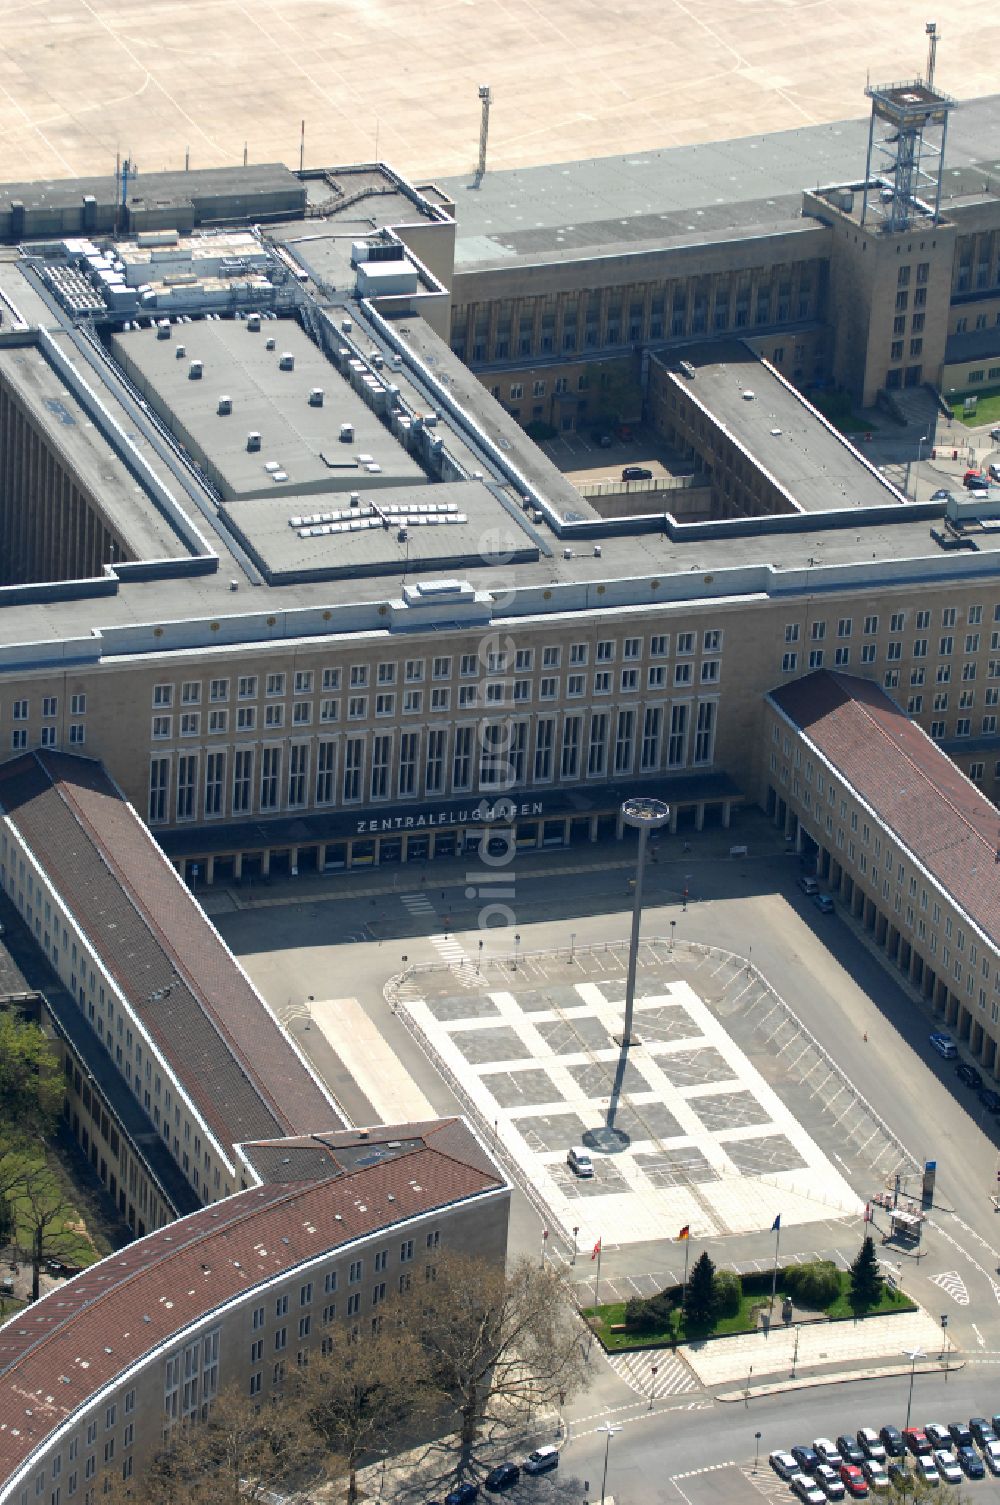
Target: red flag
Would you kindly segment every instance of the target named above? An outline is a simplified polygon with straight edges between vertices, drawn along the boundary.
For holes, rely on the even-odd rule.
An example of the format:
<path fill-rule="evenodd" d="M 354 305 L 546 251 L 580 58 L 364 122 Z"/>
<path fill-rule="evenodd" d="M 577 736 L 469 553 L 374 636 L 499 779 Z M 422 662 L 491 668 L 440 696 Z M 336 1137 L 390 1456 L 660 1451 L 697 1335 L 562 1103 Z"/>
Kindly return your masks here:
<path fill-rule="evenodd" d="M 592 1253 L 592 1261 L 597 1258 L 601 1250 L 602 1241 L 600 1237 L 595 1244 Z"/>

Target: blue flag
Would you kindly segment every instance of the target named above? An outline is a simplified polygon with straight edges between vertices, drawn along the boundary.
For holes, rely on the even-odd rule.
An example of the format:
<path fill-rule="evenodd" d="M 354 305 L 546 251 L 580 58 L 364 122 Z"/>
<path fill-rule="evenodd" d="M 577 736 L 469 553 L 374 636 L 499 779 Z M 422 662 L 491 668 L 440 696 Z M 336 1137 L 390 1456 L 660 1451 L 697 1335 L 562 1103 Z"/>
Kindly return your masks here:
<path fill-rule="evenodd" d="M 780 1214 L 775 1217 L 771 1230 L 776 1232 L 780 1230 Z"/>

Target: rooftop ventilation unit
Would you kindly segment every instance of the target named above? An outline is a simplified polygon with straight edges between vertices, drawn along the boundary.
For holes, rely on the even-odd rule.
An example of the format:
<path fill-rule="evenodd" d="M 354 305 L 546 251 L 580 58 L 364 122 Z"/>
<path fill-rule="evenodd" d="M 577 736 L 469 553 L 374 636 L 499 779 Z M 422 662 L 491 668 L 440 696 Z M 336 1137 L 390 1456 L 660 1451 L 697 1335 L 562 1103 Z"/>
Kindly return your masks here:
<path fill-rule="evenodd" d="M 219 415 L 228 415 L 232 413 L 233 408 L 232 401 L 232 397 L 227 395 L 221 395 L 218 400 L 217 411 Z"/>
<path fill-rule="evenodd" d="M 343 333 L 350 333 L 353 327 L 352 319 L 348 318 L 342 320 L 341 326 Z"/>
<path fill-rule="evenodd" d="M 360 494 L 357 492 L 351 492 L 349 500 L 350 505 L 353 509 L 360 505 Z"/>
<path fill-rule="evenodd" d="M 201 380 L 203 373 L 203 363 L 199 360 L 191 360 L 189 368 L 188 376 L 190 380 Z"/>
<path fill-rule="evenodd" d="M 257 431 L 250 431 L 247 436 L 247 452 L 259 452 L 261 448 L 261 434 Z"/>
<path fill-rule="evenodd" d="M 276 341 L 274 337 L 269 337 L 266 342 L 266 350 L 273 351 L 276 347 Z"/>
<path fill-rule="evenodd" d="M 186 346 L 182 344 L 178 344 L 175 348 L 175 359 L 181 359 L 186 356 Z"/>
<path fill-rule="evenodd" d="M 354 424 L 347 422 L 341 424 L 339 436 L 340 442 L 345 443 L 353 442 L 354 436 Z"/>
<path fill-rule="evenodd" d="M 170 332 L 170 321 L 165 319 L 160 321 L 157 326 L 157 338 L 162 340 L 169 338 Z"/>
<path fill-rule="evenodd" d="M 310 390 L 308 402 L 311 407 L 322 407 L 324 402 L 324 389 L 316 387 Z"/>
<path fill-rule="evenodd" d="M 755 400 L 755 391 L 747 389 L 742 392 L 742 397 L 744 401 L 751 402 Z"/>
<path fill-rule="evenodd" d="M 290 371 L 294 369 L 294 355 L 290 352 L 283 352 L 279 359 L 279 369 L 283 371 Z"/>
<path fill-rule="evenodd" d="M 682 373 L 689 379 L 693 380 L 696 375 L 696 368 L 689 362 L 685 360 L 679 360 L 679 367 Z"/>
<path fill-rule="evenodd" d="M 257 313 L 251 313 L 247 319 L 247 329 L 251 332 L 259 332 L 261 325 L 260 315 Z"/>

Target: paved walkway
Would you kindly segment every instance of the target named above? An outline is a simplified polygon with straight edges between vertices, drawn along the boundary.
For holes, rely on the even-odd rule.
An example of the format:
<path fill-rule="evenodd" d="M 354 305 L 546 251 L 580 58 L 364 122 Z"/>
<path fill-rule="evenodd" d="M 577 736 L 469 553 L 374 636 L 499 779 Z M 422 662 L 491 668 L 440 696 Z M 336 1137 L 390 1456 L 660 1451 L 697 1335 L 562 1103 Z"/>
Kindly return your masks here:
<path fill-rule="evenodd" d="M 916 1312 L 868 1318 L 862 1321 L 819 1322 L 787 1328 L 779 1325 L 765 1337 L 763 1331 L 700 1343 L 682 1345 L 678 1351 L 706 1387 L 737 1380 L 747 1382 L 747 1376 L 788 1375 L 821 1366 L 836 1365 L 843 1369 L 860 1368 L 879 1358 L 897 1358 L 907 1350 L 921 1349 L 929 1358 L 937 1356 L 941 1347 L 941 1328 L 923 1309 Z"/>
<path fill-rule="evenodd" d="M 381 1034 L 377 1026 L 354 997 L 332 1000 L 317 1000 L 309 1005 L 312 1018 L 374 1109 L 382 1123 L 401 1123 L 435 1119 L 439 1116 Z"/>

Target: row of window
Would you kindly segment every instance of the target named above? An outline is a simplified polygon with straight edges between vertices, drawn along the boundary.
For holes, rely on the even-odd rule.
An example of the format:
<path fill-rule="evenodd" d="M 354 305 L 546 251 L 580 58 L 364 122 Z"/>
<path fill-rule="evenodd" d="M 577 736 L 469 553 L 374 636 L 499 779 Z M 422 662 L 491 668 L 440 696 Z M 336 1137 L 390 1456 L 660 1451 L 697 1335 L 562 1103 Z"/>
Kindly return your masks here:
<path fill-rule="evenodd" d="M 173 714 L 156 714 L 151 721 L 152 740 L 171 740 L 175 730 L 180 738 L 212 736 L 229 734 L 231 727 L 238 733 L 266 730 L 310 726 L 316 713 L 321 725 L 339 721 L 343 702 L 338 698 L 325 698 L 316 705 L 311 701 L 294 701 L 287 724 L 284 704 L 265 705 L 263 719 L 258 719 L 258 706 L 238 706 L 232 724 L 228 708 L 209 709 L 203 720 L 201 711 L 180 712 L 175 721 Z M 542 676 L 537 683 L 528 679 L 498 680 L 458 687 L 457 708 L 462 710 L 560 700 L 563 684 L 561 676 Z M 410 689 L 398 695 L 394 690 L 346 697 L 347 720 L 367 720 L 373 710 L 376 718 L 424 714 L 424 691 Z M 616 676 L 609 670 L 566 675 L 564 692 L 569 699 L 606 696 L 615 693 L 638 693 L 644 684 L 640 669 L 623 667 Z M 645 672 L 645 688 L 650 691 L 721 683 L 721 659 L 703 659 L 697 667 L 692 661 L 676 662 L 670 675 L 666 665 L 649 665 Z M 427 708 L 432 713 L 448 713 L 453 708 L 451 687 L 432 687 Z"/>
<path fill-rule="evenodd" d="M 122 1455 L 122 1478 L 127 1481 L 133 1474 L 131 1450 L 134 1444 L 134 1421 L 126 1421 L 119 1436 L 116 1431 L 119 1419 L 119 1403 L 113 1402 L 105 1407 L 103 1441 L 98 1451 L 99 1423 L 97 1419 L 90 1421 L 85 1432 L 71 1438 L 66 1445 L 65 1458 L 61 1449 L 35 1476 L 33 1496 L 36 1501 L 48 1492 L 49 1505 L 61 1505 L 63 1498 L 70 1500 L 76 1497 L 81 1483 L 95 1478 L 99 1465 L 106 1468 Z M 133 1416 L 136 1409 L 136 1391 L 132 1388 L 124 1394 L 121 1410 L 125 1418 Z M 20 1505 L 29 1505 L 29 1491 L 23 1488 L 20 1497 Z"/>
<path fill-rule="evenodd" d="M 325 692 L 407 684 L 422 684 L 427 676 L 427 660 L 413 659 L 399 663 L 388 661 L 376 665 L 356 664 L 345 671 L 332 666 L 318 670 L 239 675 L 235 682 L 235 698 L 242 701 L 313 694 L 318 688 Z M 533 671 L 537 665 L 545 671 L 563 667 L 564 651 L 560 645 L 549 645 L 537 650 L 533 648 L 497 648 L 482 652 L 432 658 L 429 677 L 435 681 L 451 680 L 456 670 L 462 678 Z M 620 651 L 625 662 L 643 659 L 647 641 L 641 636 L 628 636 L 620 644 L 613 639 L 571 644 L 565 652 L 565 661 L 569 666 L 586 667 L 592 659 L 598 664 L 614 663 Z M 162 683 L 152 686 L 152 706 L 158 710 L 201 705 L 205 685 L 198 679 L 179 684 Z M 685 630 L 674 635 L 674 651 L 677 657 L 693 656 L 698 650 L 699 633 Z M 209 680 L 207 700 L 214 705 L 229 702 L 232 682 L 228 677 Z M 657 659 L 671 656 L 671 635 L 663 633 L 649 637 L 648 656 Z M 708 655 L 722 652 L 723 630 L 712 628 L 701 632 L 701 650 Z"/>
<path fill-rule="evenodd" d="M 890 633 L 900 633 L 905 630 L 910 613 L 906 610 L 889 613 L 888 624 Z M 941 608 L 941 628 L 956 628 L 959 624 L 959 608 L 954 605 Z M 964 610 L 964 619 L 968 626 L 980 626 L 983 622 L 983 605 L 971 604 Z M 878 634 L 881 620 L 879 614 L 866 614 L 862 620 L 862 636 L 874 636 Z M 928 631 L 932 624 L 932 613 L 930 609 L 919 609 L 913 614 L 915 631 Z M 809 636 L 812 641 L 821 641 L 827 637 L 828 622 L 820 618 L 809 623 Z M 853 637 L 855 621 L 850 616 L 837 619 L 836 636 L 841 639 Z M 797 622 L 786 625 L 784 635 L 785 644 L 797 643 L 800 638 L 801 625 Z M 993 623 L 1000 623 L 1000 605 L 995 605 L 993 613 Z M 976 647 L 967 647 L 965 651 L 977 651 L 978 641 Z"/>
<path fill-rule="evenodd" d="M 29 721 L 31 717 L 31 703 L 29 698 L 22 697 L 11 701 L 11 720 L 16 723 Z M 40 700 L 40 713 L 43 720 L 54 718 L 59 714 L 59 697 L 54 695 L 43 695 Z M 70 713 L 74 716 L 85 715 L 87 708 L 87 697 L 85 693 L 77 693 L 70 696 Z"/>
<path fill-rule="evenodd" d="M 289 808 L 470 792 L 474 789 L 496 792 L 523 785 L 654 772 L 712 763 L 717 719 L 717 700 L 646 707 L 563 715 L 558 732 L 556 717 L 536 717 L 529 747 L 529 721 L 503 721 L 420 731 L 366 735 L 307 742 L 210 752 L 204 754 L 204 783 L 199 792 L 202 759 L 198 753 L 182 753 L 175 759 L 155 756 L 150 764 L 148 818 L 151 824 Z"/>

